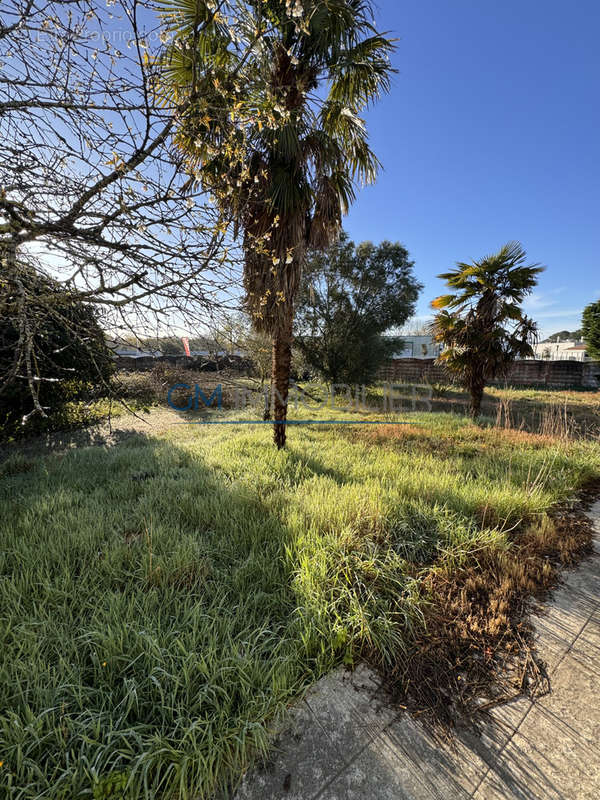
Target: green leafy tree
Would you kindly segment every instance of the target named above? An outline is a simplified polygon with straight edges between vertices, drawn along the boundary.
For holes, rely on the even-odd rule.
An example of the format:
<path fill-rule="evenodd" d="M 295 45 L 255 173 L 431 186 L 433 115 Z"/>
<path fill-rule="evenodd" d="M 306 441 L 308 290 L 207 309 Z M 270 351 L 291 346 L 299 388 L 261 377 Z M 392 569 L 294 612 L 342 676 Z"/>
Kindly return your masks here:
<path fill-rule="evenodd" d="M 432 325 L 432 332 L 436 341 L 445 347 L 438 360 L 453 374 L 457 376 L 471 394 L 471 412 L 474 417 L 479 416 L 485 387 L 489 381 L 505 373 L 514 359 L 532 356 L 537 333 L 537 324 L 524 314 L 521 304 L 537 284 L 538 275 L 545 269 L 538 265 L 526 265 L 526 254 L 519 242 L 511 242 L 502 247 L 499 252 L 468 264 L 459 262 L 456 269 L 440 275 L 454 292 L 439 297 L 431 304 L 438 312 Z"/>
<path fill-rule="evenodd" d="M 92 305 L 81 301 L 77 293 L 70 291 L 56 281 L 22 264 L 16 280 L 10 275 L 0 279 L 0 412 L 2 424 L 9 427 L 26 421 L 36 411 L 46 416 L 67 400 L 89 394 L 91 389 L 107 390 L 114 370 L 114 362 Z M 21 312 L 23 305 L 27 305 L 28 313 L 25 320 Z"/>
<path fill-rule="evenodd" d="M 399 340 L 382 335 L 390 329 L 402 325 L 413 313 L 421 286 L 413 276 L 413 263 L 406 249 L 399 243 L 384 242 L 378 245 L 367 242 L 356 245 L 344 235 L 324 252 L 310 252 L 306 262 L 302 286 L 297 305 L 297 325 L 296 342 L 308 364 L 330 383 L 369 383 L 374 379 L 379 369 L 400 345 Z"/>
<path fill-rule="evenodd" d="M 587 346 L 587 352 L 590 358 L 600 361 L 600 299 L 594 303 L 589 304 L 584 310 L 582 321 L 582 331 L 583 339 Z"/>
<path fill-rule="evenodd" d="M 256 329 L 269 335 L 272 341 L 272 382 L 274 389 L 274 439 L 278 447 L 285 446 L 288 390 L 290 377 L 294 307 L 307 247 L 324 248 L 337 239 L 343 216 L 354 199 L 357 184 L 373 182 L 380 166 L 369 145 L 362 112 L 389 88 L 392 70 L 389 58 L 394 43 L 375 29 L 372 4 L 366 0 L 259 0 L 230 3 L 227 21 L 210 4 L 195 0 L 163 0 L 169 14 L 166 22 L 177 38 L 166 54 L 162 91 L 174 97 L 182 106 L 176 142 L 185 156 L 192 186 L 199 185 L 214 197 L 225 221 L 232 221 L 234 234 L 241 233 L 244 257 L 244 282 L 247 307 Z"/>
<path fill-rule="evenodd" d="M 556 333 L 548 337 L 545 341 L 551 343 L 555 343 L 560 341 L 575 340 L 582 338 L 582 331 L 580 328 L 579 330 L 573 331 L 564 330 Z"/>

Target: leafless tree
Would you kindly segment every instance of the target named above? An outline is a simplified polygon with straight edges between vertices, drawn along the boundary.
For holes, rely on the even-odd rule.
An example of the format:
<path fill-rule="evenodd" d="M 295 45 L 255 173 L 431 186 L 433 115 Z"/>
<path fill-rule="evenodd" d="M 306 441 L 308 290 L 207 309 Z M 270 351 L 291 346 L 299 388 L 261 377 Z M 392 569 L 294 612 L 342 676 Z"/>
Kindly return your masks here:
<path fill-rule="evenodd" d="M 102 311 L 104 325 L 114 333 L 122 329 L 152 332 L 170 325 L 192 325 L 229 300 L 235 281 L 236 250 L 227 238 L 227 222 L 204 194 L 184 185 L 186 179 L 170 137 L 181 111 L 155 92 L 160 69 L 158 55 L 164 43 L 156 7 L 136 0 L 11 0 L 0 8 L 0 287 L 13 300 L 2 311 L 13 315 L 20 334 L 5 375 L 0 375 L 0 388 L 12 379 L 29 380 L 35 409 L 43 413 L 34 388 L 43 377 L 36 373 L 36 336 L 43 326 L 44 297 L 36 296 L 36 318 L 29 313 L 32 287 L 23 279 L 25 269 L 47 274 Z M 48 293 L 48 313 L 57 315 L 56 292 Z"/>

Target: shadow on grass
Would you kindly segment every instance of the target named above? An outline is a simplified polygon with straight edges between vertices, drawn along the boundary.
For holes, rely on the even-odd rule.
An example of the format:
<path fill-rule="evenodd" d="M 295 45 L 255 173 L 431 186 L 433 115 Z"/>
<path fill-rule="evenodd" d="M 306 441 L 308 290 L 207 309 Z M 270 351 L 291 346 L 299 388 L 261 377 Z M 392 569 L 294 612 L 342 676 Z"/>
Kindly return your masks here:
<path fill-rule="evenodd" d="M 88 447 L 34 462 L 28 471 L 7 476 L 0 484 L 0 601 L 4 623 L 0 637 L 0 743 L 4 774 L 20 797 L 80 798 L 94 793 L 114 797 L 154 797 L 177 785 L 206 798 L 236 781 L 254 756 L 267 750 L 269 726 L 311 680 L 295 613 L 296 604 L 285 548 L 290 544 L 288 530 L 248 488 L 225 485 L 201 459 L 180 448 L 135 432 L 115 448 Z"/>
<path fill-rule="evenodd" d="M 154 407 L 151 411 L 138 411 L 106 417 L 91 423 L 35 435 L 8 443 L 0 443 L 0 463 L 5 460 L 14 456 L 24 456 L 34 458 L 38 456 L 64 453 L 81 448 L 92 447 L 111 447 L 138 437 L 150 438 L 156 434 L 156 427 L 161 433 L 169 427 L 195 421 L 201 417 L 170 409 Z"/>
<path fill-rule="evenodd" d="M 121 419 L 117 417 L 111 421 L 95 422 L 87 427 L 82 426 L 72 429 L 55 431 L 14 442 L 3 444 L 0 448 L 0 462 L 5 459 L 17 454 L 35 457 L 41 455 L 68 451 L 73 449 L 97 446 L 113 446 L 138 435 L 144 435 L 137 426 L 124 427 Z M 139 415 L 139 427 L 145 424 L 150 428 L 150 424 Z"/>

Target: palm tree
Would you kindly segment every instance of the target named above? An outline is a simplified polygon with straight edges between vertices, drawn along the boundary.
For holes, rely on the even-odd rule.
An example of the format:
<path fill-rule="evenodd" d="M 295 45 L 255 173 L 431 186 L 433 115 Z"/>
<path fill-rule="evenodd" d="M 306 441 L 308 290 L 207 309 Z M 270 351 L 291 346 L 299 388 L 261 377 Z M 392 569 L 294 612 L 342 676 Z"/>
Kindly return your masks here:
<path fill-rule="evenodd" d="M 457 375 L 471 395 L 471 415 L 476 418 L 480 413 L 483 395 L 487 382 L 504 373 L 515 359 L 534 355 L 532 346 L 537 336 L 537 324 L 524 314 L 521 304 L 537 284 L 537 276 L 545 269 L 537 264 L 526 265 L 526 254 L 519 242 L 511 242 L 502 247 L 499 252 L 468 264 L 459 262 L 455 270 L 439 275 L 455 293 L 441 296 L 432 302 L 432 307 L 440 310 L 431 326 L 435 340 L 443 345 L 444 349 L 438 359 L 451 373 Z"/>
<path fill-rule="evenodd" d="M 218 12 L 211 17 L 201 0 L 163 0 L 170 13 L 170 26 L 177 31 L 177 42 L 168 49 L 162 80 L 177 100 L 188 104 L 180 116 L 176 142 L 182 151 L 192 180 L 211 193 L 224 217 L 243 238 L 245 300 L 255 328 L 272 338 L 272 374 L 275 444 L 285 446 L 294 307 L 307 247 L 325 248 L 335 240 L 341 228 L 341 221 L 355 197 L 357 184 L 373 182 L 380 166 L 369 145 L 364 121 L 358 115 L 390 87 L 392 41 L 375 30 L 371 3 L 366 0 L 257 0 L 232 4 L 226 23 Z"/>

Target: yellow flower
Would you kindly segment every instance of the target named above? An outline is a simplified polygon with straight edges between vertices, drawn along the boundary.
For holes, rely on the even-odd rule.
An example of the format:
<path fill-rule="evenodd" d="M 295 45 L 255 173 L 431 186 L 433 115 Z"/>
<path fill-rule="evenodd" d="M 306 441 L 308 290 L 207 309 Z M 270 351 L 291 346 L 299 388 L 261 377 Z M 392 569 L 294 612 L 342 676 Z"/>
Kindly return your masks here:
<path fill-rule="evenodd" d="M 107 662 L 105 660 L 102 664 L 103 667 L 106 667 L 107 666 Z"/>

